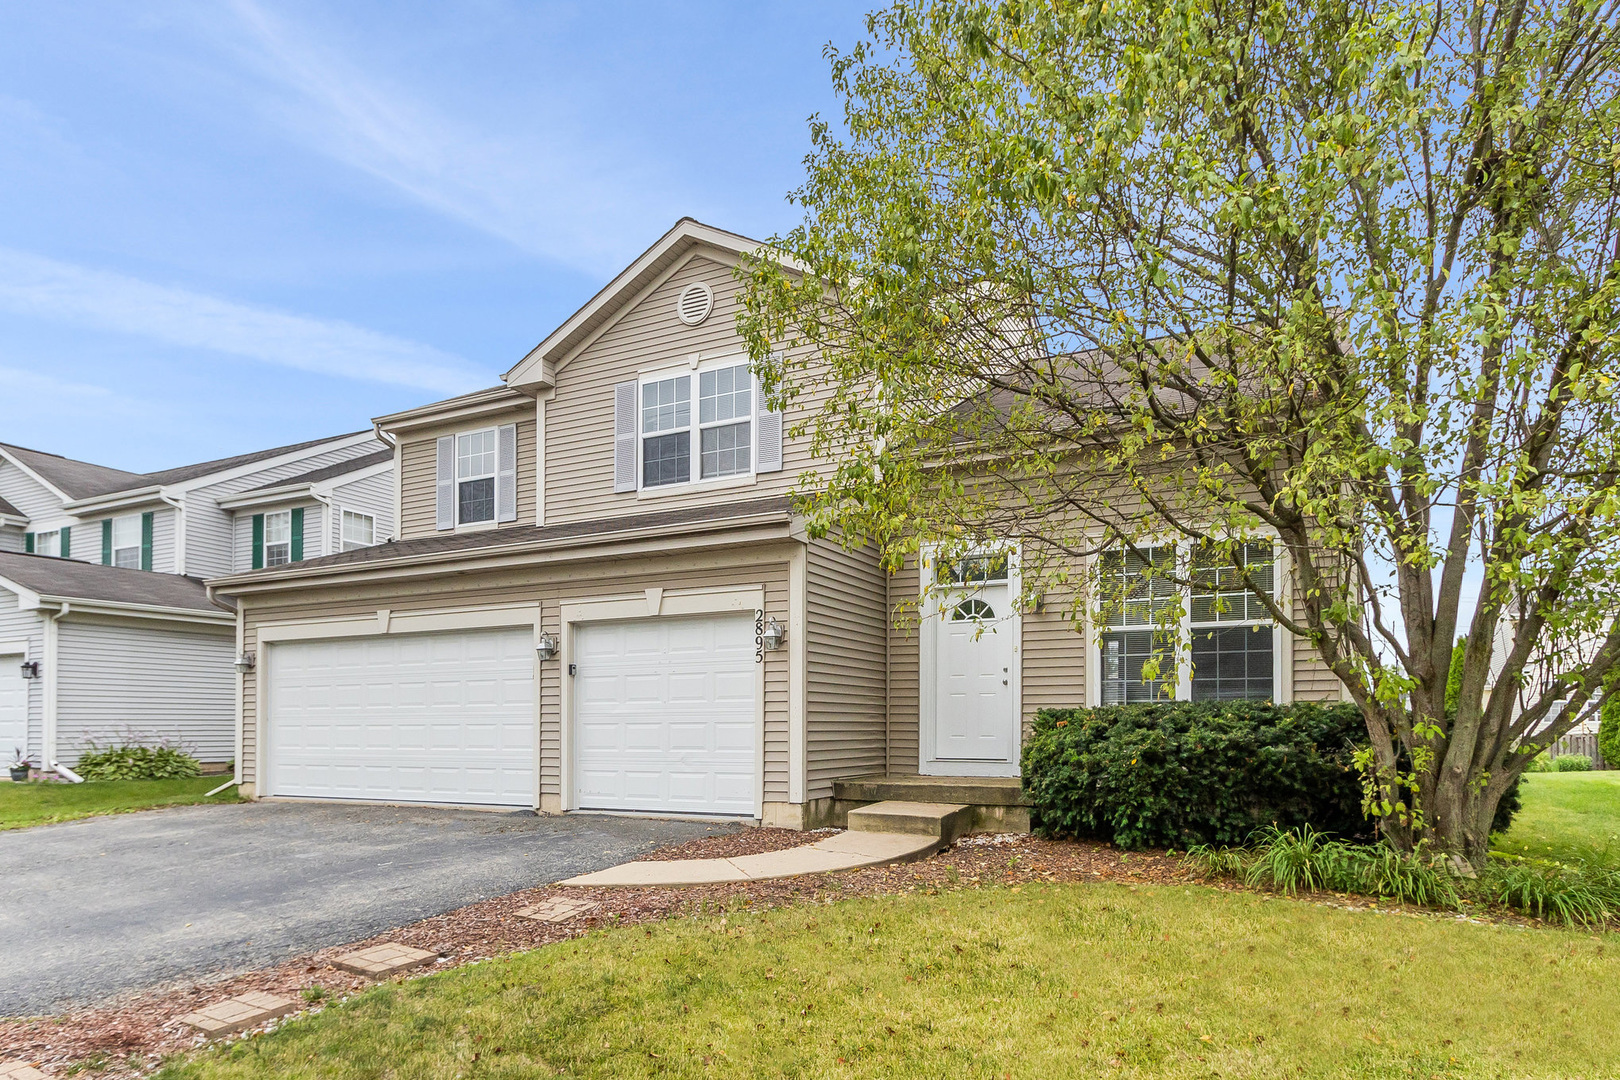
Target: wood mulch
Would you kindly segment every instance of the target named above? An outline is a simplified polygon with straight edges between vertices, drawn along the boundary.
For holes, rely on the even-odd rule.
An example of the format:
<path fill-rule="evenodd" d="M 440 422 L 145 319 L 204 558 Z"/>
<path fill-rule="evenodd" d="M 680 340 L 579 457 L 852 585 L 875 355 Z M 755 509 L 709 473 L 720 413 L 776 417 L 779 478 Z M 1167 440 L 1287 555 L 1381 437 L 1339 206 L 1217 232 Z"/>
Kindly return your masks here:
<path fill-rule="evenodd" d="M 784 879 L 680 888 L 584 889 L 548 885 L 486 900 L 366 939 L 291 959 L 278 966 L 125 998 L 105 1006 L 41 1018 L 0 1020 L 0 1059 L 23 1059 L 57 1074 L 76 1062 L 94 1065 L 104 1077 L 132 1077 L 156 1067 L 162 1056 L 202 1046 L 203 1038 L 178 1023 L 181 1016 L 207 1004 L 252 990 L 298 999 L 306 1009 L 358 992 L 373 983 L 334 967 L 337 956 L 388 940 L 440 953 L 440 960 L 402 979 L 581 936 L 593 929 L 646 922 L 736 903 L 760 907 L 924 890 L 1044 882 L 1114 881 L 1135 884 L 1164 884 L 1195 880 L 1176 857 L 1158 853 L 1126 853 L 1101 843 L 1045 840 L 1023 834 L 969 836 L 936 855 L 914 863 Z M 753 829 L 669 847 L 644 859 L 722 857 L 779 850 L 826 836 L 776 829 Z M 559 925 L 518 918 L 516 912 L 556 895 L 593 900 L 599 905 L 586 915 Z M 1370 906 L 1351 897 L 1330 897 L 1338 906 Z M 309 1002 L 304 993 L 318 987 L 325 997 Z"/>

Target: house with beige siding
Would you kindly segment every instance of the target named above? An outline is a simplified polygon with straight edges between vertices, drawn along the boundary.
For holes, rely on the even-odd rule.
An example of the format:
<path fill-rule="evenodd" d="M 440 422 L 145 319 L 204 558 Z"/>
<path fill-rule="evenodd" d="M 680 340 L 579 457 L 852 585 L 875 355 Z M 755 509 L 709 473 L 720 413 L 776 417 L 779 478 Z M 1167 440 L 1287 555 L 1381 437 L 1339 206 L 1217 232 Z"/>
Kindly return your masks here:
<path fill-rule="evenodd" d="M 207 597 L 203 577 L 302 561 L 388 540 L 394 532 L 394 449 L 367 430 L 149 473 L 136 473 L 0 442 L 0 634 L 0 755 L 18 753 L 41 769 L 73 765 L 87 746 L 125 740 L 175 742 L 207 763 L 224 767 L 236 753 L 235 613 Z"/>
<path fill-rule="evenodd" d="M 242 661 L 237 762 L 244 792 L 253 796 L 731 817 L 802 829 L 838 821 L 851 806 L 887 797 L 949 798 L 979 806 L 986 820 L 1018 824 L 1020 746 L 1035 710 L 1141 696 L 1138 627 L 1077 628 L 1060 605 L 1020 605 L 1017 550 L 993 549 L 937 567 L 930 557 L 890 576 L 872 551 L 809 535 L 790 495 L 802 475 L 820 467 L 789 417 L 766 409 L 736 329 L 736 266 L 758 243 L 684 219 L 487 389 L 376 419 L 376 429 L 396 446 L 398 539 L 389 543 L 211 579 L 210 591 L 236 604 Z M 1247 611 L 1205 617 L 1210 673 L 1172 691 L 1183 696 L 1337 697 L 1332 675 Z"/>

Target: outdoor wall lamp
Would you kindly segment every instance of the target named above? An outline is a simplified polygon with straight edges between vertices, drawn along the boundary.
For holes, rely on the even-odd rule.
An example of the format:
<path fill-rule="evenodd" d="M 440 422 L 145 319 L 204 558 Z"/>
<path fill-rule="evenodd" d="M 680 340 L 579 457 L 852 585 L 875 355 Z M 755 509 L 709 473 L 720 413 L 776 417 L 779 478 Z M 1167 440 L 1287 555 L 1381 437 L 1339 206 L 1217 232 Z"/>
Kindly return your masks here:
<path fill-rule="evenodd" d="M 761 633 L 760 640 L 761 644 L 766 651 L 776 651 L 782 646 L 786 637 L 786 631 L 782 624 L 773 616 L 768 619 Z"/>
<path fill-rule="evenodd" d="M 542 632 L 538 638 L 535 646 L 538 659 L 543 662 L 554 659 L 558 655 L 560 648 L 558 638 L 550 632 Z"/>
<path fill-rule="evenodd" d="M 40 676 L 40 661 L 24 661 L 20 666 L 21 675 L 25 680 L 30 679 L 38 679 Z"/>
<path fill-rule="evenodd" d="M 238 657 L 233 666 L 236 672 L 240 674 L 245 674 L 254 670 L 256 666 L 256 659 L 255 654 L 248 652 L 244 652 Z"/>

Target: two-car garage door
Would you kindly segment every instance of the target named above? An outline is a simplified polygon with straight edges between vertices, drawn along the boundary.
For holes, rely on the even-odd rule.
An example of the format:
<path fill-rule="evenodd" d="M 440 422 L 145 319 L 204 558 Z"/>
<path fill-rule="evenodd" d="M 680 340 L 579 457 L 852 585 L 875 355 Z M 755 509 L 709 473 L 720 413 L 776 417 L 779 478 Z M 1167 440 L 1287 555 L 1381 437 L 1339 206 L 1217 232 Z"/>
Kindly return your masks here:
<path fill-rule="evenodd" d="M 536 661 L 531 628 L 369 636 L 271 644 L 266 655 L 268 793 L 283 796 L 452 804 L 534 806 L 537 788 Z M 757 709 L 752 618 L 732 615 L 578 624 L 573 635 L 573 805 L 586 809 L 741 815 L 757 814 Z"/>

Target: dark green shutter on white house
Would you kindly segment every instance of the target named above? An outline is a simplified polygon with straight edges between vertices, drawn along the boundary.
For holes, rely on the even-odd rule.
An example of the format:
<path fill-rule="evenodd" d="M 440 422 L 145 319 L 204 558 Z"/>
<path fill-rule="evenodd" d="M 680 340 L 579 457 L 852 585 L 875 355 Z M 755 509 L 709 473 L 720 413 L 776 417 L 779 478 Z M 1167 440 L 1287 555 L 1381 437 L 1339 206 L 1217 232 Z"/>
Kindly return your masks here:
<path fill-rule="evenodd" d="M 303 538 L 304 508 L 299 507 L 291 509 L 290 520 L 290 562 L 303 561 Z"/>
<path fill-rule="evenodd" d="M 35 534 L 32 532 L 25 532 L 24 537 L 24 545 L 25 553 L 35 553 Z"/>
<path fill-rule="evenodd" d="M 59 531 L 59 556 L 63 558 L 71 558 L 71 526 L 64 526 Z"/>
<path fill-rule="evenodd" d="M 113 565 L 113 520 L 109 518 L 102 521 L 102 552 L 101 561 L 103 565 Z"/>
<path fill-rule="evenodd" d="M 255 570 L 264 568 L 264 514 L 253 514 L 252 521 L 252 537 L 251 568 Z"/>
<path fill-rule="evenodd" d="M 140 566 L 142 570 L 149 571 L 153 569 L 153 548 L 154 512 L 146 512 L 142 514 L 141 527 L 141 545 Z"/>

